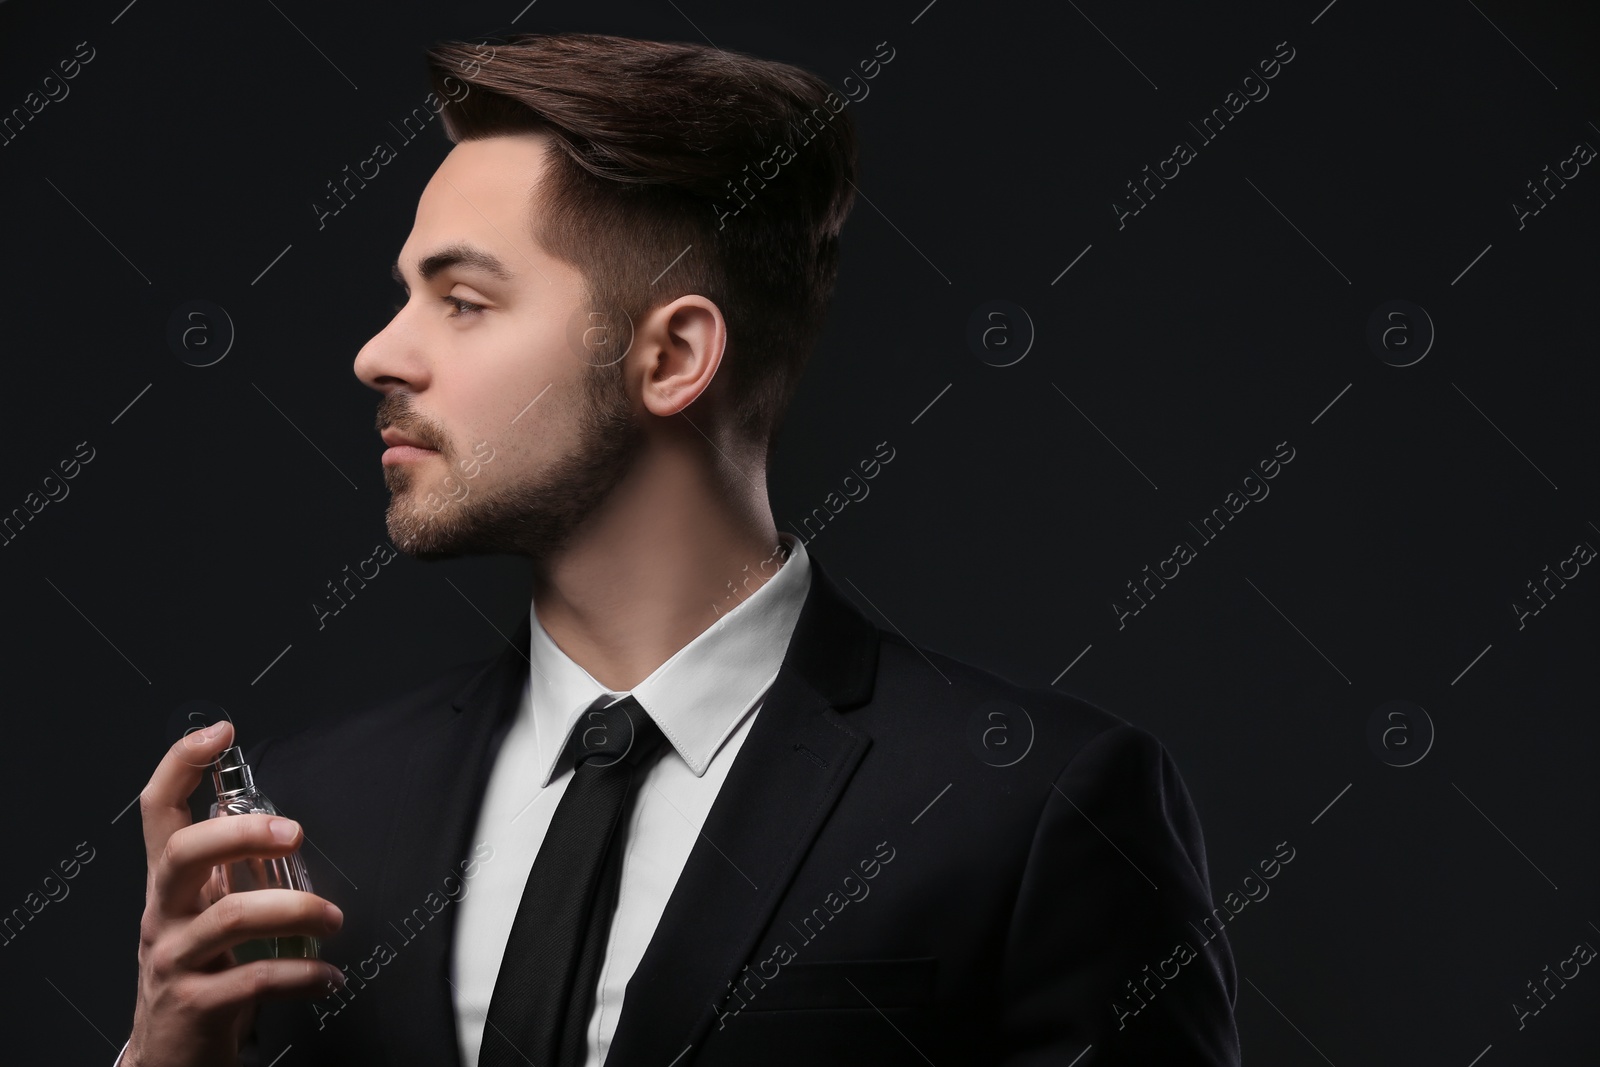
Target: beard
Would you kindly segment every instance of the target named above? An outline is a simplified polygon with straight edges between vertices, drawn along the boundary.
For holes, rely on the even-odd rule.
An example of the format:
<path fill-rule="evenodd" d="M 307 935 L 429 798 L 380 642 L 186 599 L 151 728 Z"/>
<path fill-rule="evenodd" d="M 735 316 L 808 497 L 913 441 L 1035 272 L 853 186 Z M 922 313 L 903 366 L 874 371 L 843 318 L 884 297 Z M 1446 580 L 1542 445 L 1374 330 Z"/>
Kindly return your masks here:
<path fill-rule="evenodd" d="M 591 367 L 584 372 L 577 443 L 545 468 L 521 481 L 478 490 L 467 482 L 467 494 L 456 499 L 441 491 L 442 505 L 437 508 L 415 492 L 420 480 L 406 463 L 384 467 L 384 475 L 391 497 L 386 517 L 390 538 L 396 549 L 418 560 L 441 560 L 467 555 L 514 554 L 539 559 L 550 557 L 569 543 L 576 530 L 603 502 L 630 469 L 644 438 L 642 428 L 635 418 L 617 366 Z M 406 424 L 404 417 L 385 418 L 392 399 L 398 412 L 405 408 L 404 394 L 396 393 L 386 398 L 379 410 L 379 425 Z M 454 456 L 442 434 L 432 435 L 457 482 L 463 482 Z"/>

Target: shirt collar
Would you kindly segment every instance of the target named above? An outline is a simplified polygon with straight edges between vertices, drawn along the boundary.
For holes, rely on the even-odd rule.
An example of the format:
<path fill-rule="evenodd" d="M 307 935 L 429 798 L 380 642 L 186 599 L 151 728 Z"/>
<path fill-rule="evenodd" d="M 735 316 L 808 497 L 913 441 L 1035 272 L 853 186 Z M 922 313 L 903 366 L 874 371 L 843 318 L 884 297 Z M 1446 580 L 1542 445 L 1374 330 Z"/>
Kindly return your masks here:
<path fill-rule="evenodd" d="M 778 570 L 759 587 L 739 600 L 740 590 L 727 594 L 716 620 L 630 691 L 697 778 L 704 775 L 716 753 L 774 681 L 809 589 L 810 567 L 804 543 L 788 532 L 778 534 L 789 555 L 786 561 L 778 554 L 744 568 L 754 575 Z M 536 740 L 538 781 L 548 786 L 569 733 L 582 714 L 604 696 L 603 704 L 627 694 L 608 690 L 555 644 L 530 606 L 531 627 L 529 696 L 522 714 L 531 714 Z"/>

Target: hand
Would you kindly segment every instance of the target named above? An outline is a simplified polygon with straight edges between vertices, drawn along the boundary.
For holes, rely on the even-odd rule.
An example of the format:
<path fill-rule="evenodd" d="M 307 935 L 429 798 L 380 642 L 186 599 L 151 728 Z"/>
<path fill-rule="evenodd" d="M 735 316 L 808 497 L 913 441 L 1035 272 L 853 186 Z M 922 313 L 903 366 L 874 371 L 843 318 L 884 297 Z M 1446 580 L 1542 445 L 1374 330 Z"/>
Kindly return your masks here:
<path fill-rule="evenodd" d="M 233 725 L 224 721 L 180 738 L 166 753 L 139 797 L 147 855 L 146 904 L 140 928 L 138 993 L 132 1031 L 122 1067 L 234 1067 L 260 997 L 322 996 L 344 983 L 341 972 L 327 962 L 303 959 L 266 959 L 238 965 L 231 948 L 249 939 L 296 934 L 323 937 L 342 926 L 343 915 L 335 905 L 312 893 L 286 889 L 262 889 L 223 895 L 213 872 L 216 865 L 249 858 L 285 856 L 301 844 L 301 829 L 293 820 L 262 814 L 238 815 L 192 823 L 187 802 L 213 760 L 232 743 Z"/>

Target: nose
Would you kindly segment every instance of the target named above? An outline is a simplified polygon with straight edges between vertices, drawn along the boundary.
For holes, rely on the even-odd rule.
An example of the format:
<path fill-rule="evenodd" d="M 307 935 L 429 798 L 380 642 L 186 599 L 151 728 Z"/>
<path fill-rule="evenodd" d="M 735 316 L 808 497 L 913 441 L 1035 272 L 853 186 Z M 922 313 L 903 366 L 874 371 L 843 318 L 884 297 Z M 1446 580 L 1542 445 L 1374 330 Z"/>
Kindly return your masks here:
<path fill-rule="evenodd" d="M 429 370 L 419 332 L 407 317 L 407 305 L 402 307 L 384 328 L 366 342 L 355 357 L 353 368 L 355 375 L 370 388 L 386 394 L 397 388 L 403 387 L 418 393 L 428 386 Z"/>

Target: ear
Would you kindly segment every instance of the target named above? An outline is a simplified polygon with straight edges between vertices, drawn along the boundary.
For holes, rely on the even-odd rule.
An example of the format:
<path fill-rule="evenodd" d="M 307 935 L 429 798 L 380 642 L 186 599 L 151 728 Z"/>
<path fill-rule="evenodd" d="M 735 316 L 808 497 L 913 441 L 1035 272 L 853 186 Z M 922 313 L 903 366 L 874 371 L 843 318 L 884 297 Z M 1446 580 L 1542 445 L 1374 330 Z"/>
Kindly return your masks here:
<path fill-rule="evenodd" d="M 725 319 L 716 304 L 703 296 L 688 293 L 651 312 L 636 332 L 634 343 L 646 356 L 641 372 L 642 403 L 651 414 L 664 417 L 676 414 L 688 407 L 707 390 L 721 364 L 727 337 Z"/>

